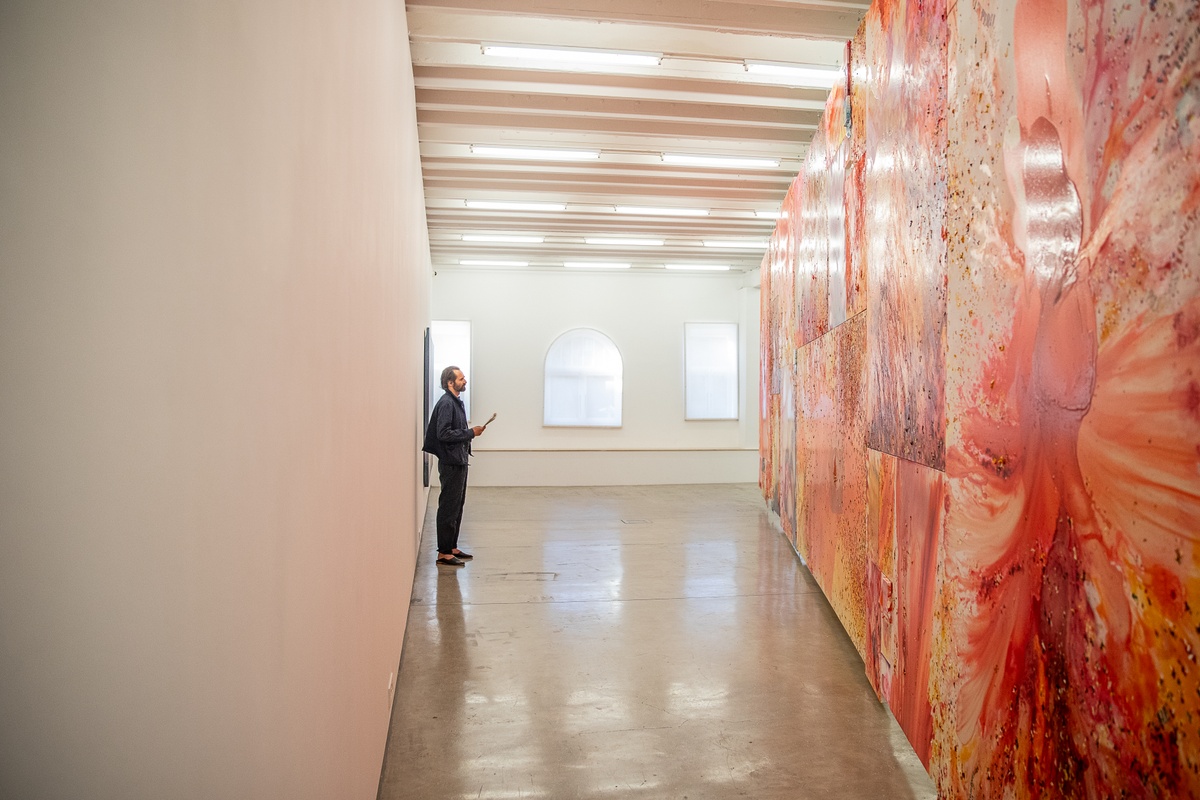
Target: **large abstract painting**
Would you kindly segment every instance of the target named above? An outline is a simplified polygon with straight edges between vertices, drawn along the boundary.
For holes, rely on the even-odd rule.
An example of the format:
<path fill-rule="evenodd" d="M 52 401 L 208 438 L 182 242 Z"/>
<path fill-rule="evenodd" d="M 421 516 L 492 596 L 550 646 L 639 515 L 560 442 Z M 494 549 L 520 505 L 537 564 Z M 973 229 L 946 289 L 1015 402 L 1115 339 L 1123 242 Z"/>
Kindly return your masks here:
<path fill-rule="evenodd" d="M 848 51 L 851 82 L 834 90 L 763 267 L 763 346 L 777 390 L 763 406 L 763 490 L 863 657 L 867 676 L 948 798 L 1199 797 L 1200 786 L 1200 2 L 1125 3 L 1102 0 L 879 1 L 872 6 Z"/>
<path fill-rule="evenodd" d="M 950 495 L 943 588 L 941 673 L 940 780 L 959 797 L 986 792 L 1000 774 L 1009 775 L 1015 796 L 1200 796 L 1200 553 L 1195 546 L 1200 534 L 1200 84 L 1200 7 L 1196 4 L 976 0 L 955 18 L 959 70 L 952 103 L 956 146 L 949 149 L 956 189 L 950 225 L 958 265 L 950 280 L 952 354 L 948 464 Z"/>
<path fill-rule="evenodd" d="M 860 653 L 865 639 L 865 586 L 862 580 L 867 554 L 866 532 L 863 523 L 867 505 L 867 470 L 865 436 L 865 320 L 859 315 L 801 349 L 797 374 L 797 418 L 803 422 L 799 426 L 797 473 L 802 494 L 797 501 L 797 546 Z"/>
<path fill-rule="evenodd" d="M 933 721 L 930 694 L 933 633 L 930 624 L 935 607 L 937 558 L 944 516 L 945 481 L 943 472 L 873 450 L 868 451 L 868 523 L 869 555 L 865 570 L 867 602 L 865 661 L 868 677 L 881 699 L 888 703 L 922 761 L 929 766 Z"/>
<path fill-rule="evenodd" d="M 944 331 L 946 308 L 945 218 L 947 194 L 946 139 L 947 28 L 945 0 L 913 0 L 873 5 L 864 22 L 865 63 L 858 65 L 862 84 L 864 155 L 861 192 L 867 213 L 860 235 L 866 251 L 868 322 L 868 442 L 872 448 L 940 469 L 944 466 Z"/>

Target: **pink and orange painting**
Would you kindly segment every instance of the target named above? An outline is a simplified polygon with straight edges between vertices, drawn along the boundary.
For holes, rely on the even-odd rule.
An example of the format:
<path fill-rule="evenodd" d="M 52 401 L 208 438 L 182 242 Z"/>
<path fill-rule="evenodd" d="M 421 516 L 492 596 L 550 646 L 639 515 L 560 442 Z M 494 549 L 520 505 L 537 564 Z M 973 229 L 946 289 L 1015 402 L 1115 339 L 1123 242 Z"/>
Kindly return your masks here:
<path fill-rule="evenodd" d="M 776 437 L 774 422 L 772 382 L 777 369 L 777 358 L 775 354 L 774 337 L 777 325 L 774 311 L 777 299 L 773 285 L 770 264 L 769 249 L 760 267 L 760 327 L 759 406 L 758 410 L 759 432 L 759 486 L 764 498 L 777 511 L 776 467 L 774 453 Z"/>
<path fill-rule="evenodd" d="M 867 323 L 860 307 L 852 317 L 851 304 L 863 305 L 862 276 L 848 268 L 844 160 L 848 153 L 843 91 L 831 95 L 825 120 L 809 148 L 805 169 L 793 183 L 783 203 L 783 213 L 763 262 L 763 288 L 774 296 L 762 305 L 771 318 L 764 326 L 764 354 L 771 359 L 773 405 L 763 409 L 770 435 L 762 440 L 763 464 L 770 464 L 775 475 L 763 479 L 764 495 L 779 515 L 781 527 L 829 595 L 833 607 L 861 653 L 864 649 L 866 600 L 862 575 L 866 567 L 866 533 L 865 340 Z M 776 487 L 776 496 L 766 489 Z"/>
<path fill-rule="evenodd" d="M 944 330 L 946 307 L 945 217 L 947 190 L 946 92 L 948 56 L 945 0 L 899 0 L 873 4 L 864 21 L 865 62 L 856 66 L 865 88 L 854 95 L 862 104 L 865 163 L 862 167 L 863 241 L 866 250 L 868 325 L 868 443 L 871 448 L 939 469 L 944 467 Z"/>
<path fill-rule="evenodd" d="M 950 494 L 939 617 L 937 776 L 950 796 L 1071 797 L 1196 797 L 1200 788 L 1200 408 L 1200 4 L 973 0 L 953 20 L 958 72 L 953 94 L 951 243 L 949 415 L 947 470 Z"/>
<path fill-rule="evenodd" d="M 796 395 L 770 408 L 765 449 L 792 454 L 765 460 L 780 499 L 793 493 L 785 527 L 861 653 L 869 679 L 948 798 L 1200 798 L 1200 2 L 1117 3 L 1104 0 L 976 0 L 956 2 L 875 2 L 849 49 L 851 130 L 841 140 L 828 112 L 776 235 L 793 238 L 794 269 L 777 266 L 763 285 L 775 351 L 770 368 Z M 847 245 L 844 280 L 835 253 L 839 238 Z M 845 208 L 841 231 L 831 208 Z"/>
<path fill-rule="evenodd" d="M 801 176 L 797 212 L 791 223 L 796 234 L 796 261 L 797 345 L 802 346 L 827 332 L 830 326 L 829 310 L 830 280 L 828 260 L 829 241 L 826 221 L 827 199 L 830 192 L 824 138 L 819 133 L 812 138 Z"/>
<path fill-rule="evenodd" d="M 931 625 L 935 608 L 937 559 L 944 519 L 945 481 L 943 472 L 872 450 L 868 456 L 868 558 L 864 575 L 867 580 L 867 651 L 864 656 L 868 677 L 881 700 L 888 704 L 921 761 L 928 767 L 933 737 L 932 705 L 930 701 L 932 637 Z"/>
<path fill-rule="evenodd" d="M 865 320 L 859 315 L 802 348 L 799 354 L 797 416 L 801 421 L 798 447 L 798 485 L 804 490 L 797 502 L 797 547 L 859 652 L 865 649 L 866 605 L 864 575 L 867 558 L 867 539 L 864 524 L 867 508 L 867 455 L 865 443 Z"/>
<path fill-rule="evenodd" d="M 867 91 L 866 83 L 859 79 L 852 79 L 842 103 L 848 104 L 851 123 L 841 148 L 844 152 L 842 189 L 844 208 L 846 260 L 846 315 L 850 317 L 865 311 L 867 300 L 866 237 L 867 213 L 863 191 L 866 161 L 866 133 L 865 114 Z M 866 63 L 865 28 L 860 24 L 859 33 L 847 45 L 847 72 L 851 77 L 864 70 L 859 66 Z M 844 123 L 847 108 L 843 104 L 839 119 Z"/>

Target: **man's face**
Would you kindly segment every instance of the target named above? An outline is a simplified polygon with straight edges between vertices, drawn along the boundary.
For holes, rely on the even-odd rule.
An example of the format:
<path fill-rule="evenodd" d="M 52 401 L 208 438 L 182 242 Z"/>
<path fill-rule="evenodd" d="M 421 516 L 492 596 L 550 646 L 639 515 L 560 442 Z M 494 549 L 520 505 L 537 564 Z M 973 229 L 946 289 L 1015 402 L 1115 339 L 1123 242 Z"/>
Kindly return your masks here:
<path fill-rule="evenodd" d="M 450 384 L 456 396 L 463 391 L 464 391 L 467 385 L 467 380 L 464 374 L 459 370 L 455 370 L 453 379 Z"/>

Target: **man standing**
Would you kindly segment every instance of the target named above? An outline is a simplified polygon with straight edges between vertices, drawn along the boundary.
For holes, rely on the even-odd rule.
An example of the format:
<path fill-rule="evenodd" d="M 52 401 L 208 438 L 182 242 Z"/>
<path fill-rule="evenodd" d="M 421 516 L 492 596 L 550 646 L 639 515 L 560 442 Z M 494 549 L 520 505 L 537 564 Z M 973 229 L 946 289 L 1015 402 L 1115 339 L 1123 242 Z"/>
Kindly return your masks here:
<path fill-rule="evenodd" d="M 438 547 L 437 565 L 460 567 L 474 556 L 458 549 L 458 538 L 465 500 L 469 456 L 471 451 L 470 440 L 484 433 L 483 426 L 468 427 L 464 404 L 458 395 L 466 389 L 467 379 L 457 366 L 448 366 L 441 373 L 440 382 L 445 392 L 435 405 L 427 428 L 423 450 L 436 456 L 441 487 L 436 518 Z"/>

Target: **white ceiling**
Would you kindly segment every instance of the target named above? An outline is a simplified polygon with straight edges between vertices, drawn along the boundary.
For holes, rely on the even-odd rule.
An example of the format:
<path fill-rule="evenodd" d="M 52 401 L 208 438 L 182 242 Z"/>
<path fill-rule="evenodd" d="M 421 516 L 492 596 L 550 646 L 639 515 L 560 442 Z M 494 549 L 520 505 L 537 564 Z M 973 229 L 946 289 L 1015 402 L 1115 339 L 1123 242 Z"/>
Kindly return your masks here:
<path fill-rule="evenodd" d="M 757 270 L 775 222 L 754 212 L 777 210 L 800 165 L 823 109 L 826 90 L 790 86 L 786 79 L 747 73 L 744 60 L 839 66 L 867 3 L 825 0 L 406 0 L 416 87 L 417 114 L 431 249 L 435 269 L 459 267 L 460 260 L 527 261 L 534 270 L 561 270 L 565 261 L 631 262 L 636 270 L 661 270 L 666 263 L 730 264 L 734 270 Z M 660 65 L 569 71 L 483 55 L 482 44 L 596 48 L 662 53 Z M 600 158 L 585 162 L 552 162 L 490 158 L 471 154 L 470 145 L 488 145 L 599 149 Z M 766 169 L 673 166 L 662 162 L 663 153 L 775 157 L 780 166 Z M 468 200 L 566 203 L 563 211 L 507 211 L 467 209 Z M 707 217 L 673 217 L 615 213 L 615 205 L 710 209 Z M 545 235 L 543 244 L 495 244 L 464 242 L 463 234 Z M 596 246 L 583 243 L 585 235 L 659 238 L 662 246 Z M 704 239 L 733 239 L 761 243 L 753 250 L 703 247 Z"/>

